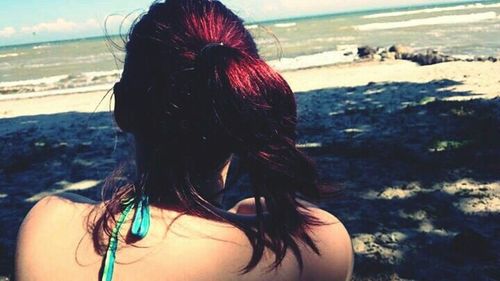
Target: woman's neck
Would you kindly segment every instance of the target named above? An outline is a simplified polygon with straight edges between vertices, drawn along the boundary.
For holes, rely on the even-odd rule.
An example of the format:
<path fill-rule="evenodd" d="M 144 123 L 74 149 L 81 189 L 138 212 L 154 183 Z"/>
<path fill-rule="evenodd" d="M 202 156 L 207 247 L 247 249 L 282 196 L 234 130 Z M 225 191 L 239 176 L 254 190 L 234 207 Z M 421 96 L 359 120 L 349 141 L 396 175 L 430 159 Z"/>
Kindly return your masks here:
<path fill-rule="evenodd" d="M 220 205 L 222 204 L 222 190 L 224 189 L 231 161 L 230 157 L 219 170 L 211 176 L 207 176 L 202 180 L 197 185 L 198 192 L 202 195 L 202 197 L 212 202 L 216 203 Z"/>
<path fill-rule="evenodd" d="M 229 157 L 217 167 L 213 170 L 209 172 L 205 172 L 201 174 L 195 173 L 190 176 L 191 183 L 194 185 L 198 193 L 206 200 L 220 206 L 222 203 L 222 191 L 225 185 L 229 168 L 231 163 L 232 155 L 229 155 Z M 148 165 L 159 165 L 163 164 L 172 165 L 179 165 L 174 163 L 163 163 L 158 161 L 154 161 L 155 157 L 158 157 L 152 149 L 148 149 L 144 142 L 136 136 L 135 141 L 136 147 L 136 159 L 138 174 L 141 175 L 146 171 L 146 163 L 152 163 Z M 167 202 L 163 201 L 169 205 L 176 202 Z"/>

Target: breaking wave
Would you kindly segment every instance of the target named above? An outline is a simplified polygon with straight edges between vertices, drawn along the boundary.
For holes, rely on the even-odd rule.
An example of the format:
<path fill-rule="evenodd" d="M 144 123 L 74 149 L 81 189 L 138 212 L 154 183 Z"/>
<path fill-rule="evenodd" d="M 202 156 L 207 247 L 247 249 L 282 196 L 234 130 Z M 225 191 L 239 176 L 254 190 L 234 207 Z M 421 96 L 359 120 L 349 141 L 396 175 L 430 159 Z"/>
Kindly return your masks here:
<path fill-rule="evenodd" d="M 471 23 L 494 19 L 498 18 L 496 12 L 486 12 L 484 13 L 478 13 L 462 15 L 454 15 L 433 17 L 427 18 L 415 19 L 403 21 L 391 22 L 381 22 L 359 25 L 353 27 L 360 31 L 381 30 L 414 27 L 428 25 L 458 24 L 463 23 Z"/>
<path fill-rule="evenodd" d="M 462 5 L 450 7 L 436 8 L 432 8 L 410 11 L 392 12 L 375 14 L 364 16 L 361 18 L 369 19 L 389 17 L 393 17 L 411 15 L 426 13 L 432 13 L 452 11 L 469 10 L 475 9 L 494 8 L 500 8 L 500 3 L 494 4 L 487 4 L 475 3 L 477 4 Z"/>

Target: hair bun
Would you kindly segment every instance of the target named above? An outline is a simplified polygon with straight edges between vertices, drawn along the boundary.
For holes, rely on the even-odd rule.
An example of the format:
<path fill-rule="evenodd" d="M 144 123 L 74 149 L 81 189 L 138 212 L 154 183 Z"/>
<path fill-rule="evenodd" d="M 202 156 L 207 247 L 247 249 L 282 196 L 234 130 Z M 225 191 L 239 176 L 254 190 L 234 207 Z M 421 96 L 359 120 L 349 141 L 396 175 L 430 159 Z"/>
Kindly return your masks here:
<path fill-rule="evenodd" d="M 200 55 L 204 54 L 205 53 L 214 48 L 223 47 L 225 46 L 223 42 L 213 42 L 205 45 L 200 51 Z"/>
<path fill-rule="evenodd" d="M 226 50 L 230 47 L 222 42 L 213 42 L 207 44 L 202 48 L 200 50 L 196 58 L 198 62 L 202 61 L 209 62 L 213 63 L 214 57 L 218 57 L 222 54 L 220 53 L 225 53 L 224 50 Z"/>

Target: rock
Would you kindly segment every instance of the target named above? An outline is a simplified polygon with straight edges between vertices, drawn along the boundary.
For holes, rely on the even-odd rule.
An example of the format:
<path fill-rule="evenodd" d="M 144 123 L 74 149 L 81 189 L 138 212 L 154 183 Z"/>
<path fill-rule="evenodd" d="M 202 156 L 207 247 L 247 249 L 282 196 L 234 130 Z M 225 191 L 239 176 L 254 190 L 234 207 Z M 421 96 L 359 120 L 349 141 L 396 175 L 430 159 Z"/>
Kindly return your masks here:
<path fill-rule="evenodd" d="M 492 62 L 496 62 L 499 60 L 497 58 L 490 56 L 489 58 L 488 56 L 488 61 Z"/>
<path fill-rule="evenodd" d="M 447 55 L 442 54 L 435 50 L 429 49 L 431 50 L 427 50 L 425 54 L 420 53 L 406 54 L 402 56 L 403 59 L 410 60 L 417 63 L 421 65 L 429 65 L 441 63 L 446 62 L 456 61 L 459 60 L 455 58 Z"/>
<path fill-rule="evenodd" d="M 389 52 L 393 52 L 397 54 L 406 54 L 413 53 L 413 52 L 412 48 L 399 44 L 395 44 L 397 45 L 394 45 L 389 48 Z"/>
<path fill-rule="evenodd" d="M 376 61 L 380 61 L 384 58 L 382 56 L 378 54 L 374 54 L 372 57 L 374 58 L 372 59 Z"/>
<path fill-rule="evenodd" d="M 382 53 L 386 53 L 388 50 L 385 48 L 381 47 L 377 47 L 376 52 L 377 50 L 377 54 L 381 55 Z"/>
<path fill-rule="evenodd" d="M 433 60 L 433 58 L 431 55 L 427 54 L 428 55 L 420 54 L 416 54 L 413 58 L 412 56 L 412 61 L 416 62 L 421 65 L 429 65 L 433 64 L 437 62 L 437 60 Z"/>
<path fill-rule="evenodd" d="M 413 54 L 407 53 L 409 54 L 404 53 L 406 54 L 401 54 L 397 53 L 396 56 L 397 59 L 410 60 L 411 60 L 411 59 L 413 56 Z"/>
<path fill-rule="evenodd" d="M 476 56 L 475 58 L 474 56 L 474 61 L 477 61 L 482 62 L 486 61 L 486 58 L 481 56 Z"/>
<path fill-rule="evenodd" d="M 446 61 L 444 62 L 450 62 L 457 61 L 460 60 L 450 56 L 445 56 L 444 60 Z"/>
<path fill-rule="evenodd" d="M 383 52 L 381 55 L 383 60 L 395 60 L 397 55 L 397 53 L 393 52 Z"/>
<path fill-rule="evenodd" d="M 358 56 L 361 58 L 373 58 L 373 55 L 377 53 L 377 50 L 369 46 L 358 47 Z"/>

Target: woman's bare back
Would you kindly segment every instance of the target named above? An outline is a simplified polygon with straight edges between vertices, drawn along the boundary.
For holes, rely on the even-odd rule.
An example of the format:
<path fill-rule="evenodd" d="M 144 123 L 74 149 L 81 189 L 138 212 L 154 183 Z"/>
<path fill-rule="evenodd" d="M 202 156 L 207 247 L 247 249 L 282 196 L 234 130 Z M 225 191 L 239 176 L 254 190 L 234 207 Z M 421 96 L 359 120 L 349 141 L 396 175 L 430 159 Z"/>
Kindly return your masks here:
<path fill-rule="evenodd" d="M 275 259 L 271 252 L 266 252 L 263 259 L 255 269 L 244 275 L 238 273 L 250 260 L 252 249 L 246 236 L 234 226 L 197 217 L 184 215 L 171 225 L 173 219 L 180 213 L 152 207 L 152 222 L 150 232 L 144 239 L 130 246 L 120 242 L 115 265 L 114 280 L 174 280 L 184 281 L 207 280 L 221 281 L 230 280 L 265 280 L 282 281 L 304 280 L 308 281 L 321 280 L 349 280 L 352 271 L 353 253 L 349 236 L 343 225 L 332 215 L 318 208 L 309 208 L 314 216 L 330 225 L 312 227 L 311 234 L 323 256 L 318 256 L 300 242 L 304 265 L 304 270 L 301 277 L 295 257 L 288 251 L 282 265 L 275 270 L 266 272 Z M 93 241 L 89 233 L 89 213 L 95 209 L 99 213 L 99 205 L 78 196 L 63 197 L 51 196 L 39 201 L 26 218 L 20 230 L 16 263 L 17 280 L 97 280 L 103 257 L 94 251 Z M 252 200 L 243 200 L 228 212 L 239 214 L 250 214 L 253 207 Z M 122 229 L 128 229 L 127 224 Z"/>

